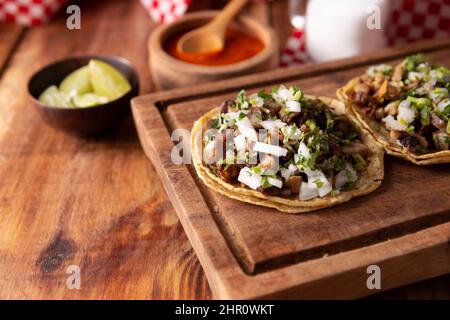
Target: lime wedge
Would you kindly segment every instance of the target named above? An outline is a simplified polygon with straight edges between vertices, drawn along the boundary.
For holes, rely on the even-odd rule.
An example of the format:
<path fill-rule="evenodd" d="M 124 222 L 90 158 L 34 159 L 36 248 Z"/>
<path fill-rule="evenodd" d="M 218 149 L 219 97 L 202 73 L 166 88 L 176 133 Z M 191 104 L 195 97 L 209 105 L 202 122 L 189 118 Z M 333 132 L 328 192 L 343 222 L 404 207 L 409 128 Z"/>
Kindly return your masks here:
<path fill-rule="evenodd" d="M 55 107 L 68 108 L 72 108 L 73 106 L 64 96 L 58 89 L 55 85 L 48 87 L 39 97 L 39 101 L 44 104 L 50 106 Z"/>
<path fill-rule="evenodd" d="M 74 71 L 64 78 L 59 87 L 62 92 L 68 96 L 72 97 L 78 94 L 84 94 L 82 93 L 92 92 L 92 87 L 89 81 L 88 72 L 88 66 L 85 66 Z"/>
<path fill-rule="evenodd" d="M 89 71 L 89 79 L 95 93 L 101 96 L 107 97 L 110 101 L 115 100 L 119 98 L 128 92 L 131 88 L 130 84 L 124 76 L 117 70 L 112 66 L 102 61 L 97 60 L 93 59 L 94 60 L 90 60 L 88 67 Z"/>
<path fill-rule="evenodd" d="M 73 97 L 73 104 L 77 107 L 83 108 L 95 106 L 107 103 L 109 102 L 109 99 L 105 97 L 97 95 L 96 93 L 84 93 L 86 94 L 77 95 Z"/>

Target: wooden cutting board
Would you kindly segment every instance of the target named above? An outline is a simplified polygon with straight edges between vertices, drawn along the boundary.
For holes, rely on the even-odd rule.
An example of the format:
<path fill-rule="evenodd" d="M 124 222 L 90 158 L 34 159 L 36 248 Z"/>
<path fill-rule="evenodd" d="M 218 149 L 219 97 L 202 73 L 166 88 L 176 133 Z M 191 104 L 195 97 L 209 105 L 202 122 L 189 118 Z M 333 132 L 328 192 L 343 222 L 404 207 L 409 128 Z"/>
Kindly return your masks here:
<path fill-rule="evenodd" d="M 371 194 L 338 206 L 306 214 L 292 215 L 226 198 L 206 188 L 198 178 L 192 165 L 175 165 L 171 160 L 172 143 L 170 133 L 177 128 L 191 129 L 194 120 L 229 97 L 234 97 L 241 88 L 254 92 L 278 84 L 297 85 L 307 93 L 334 97 L 336 89 L 353 77 L 364 72 L 368 65 L 384 62 L 395 63 L 407 54 L 424 51 L 433 62 L 450 66 L 450 39 L 417 43 L 399 48 L 391 48 L 367 55 L 339 61 L 278 70 L 217 83 L 157 93 L 136 98 L 132 101 L 133 114 L 143 148 L 153 163 L 176 210 L 183 226 L 204 268 L 215 297 L 236 299 L 259 298 L 356 298 L 450 272 L 450 164 L 421 167 L 387 155 L 385 159 L 385 178 L 380 188 Z M 374 264 L 381 269 L 381 290 L 368 290 L 366 283 L 368 276 L 367 267 Z"/>

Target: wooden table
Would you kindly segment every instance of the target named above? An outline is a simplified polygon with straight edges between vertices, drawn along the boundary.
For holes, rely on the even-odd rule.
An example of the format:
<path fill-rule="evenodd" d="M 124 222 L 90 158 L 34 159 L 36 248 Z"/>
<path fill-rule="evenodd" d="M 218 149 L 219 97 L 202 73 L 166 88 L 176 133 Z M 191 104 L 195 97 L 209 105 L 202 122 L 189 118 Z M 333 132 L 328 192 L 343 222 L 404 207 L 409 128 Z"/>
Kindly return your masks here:
<path fill-rule="evenodd" d="M 82 1 L 82 31 L 70 31 L 65 28 L 65 16 L 63 12 L 49 24 L 38 28 L 26 29 L 11 25 L 0 25 L 0 251 L 0 298 L 23 299 L 211 299 L 211 293 L 202 269 L 151 164 L 144 155 L 138 141 L 132 119 L 125 121 L 114 134 L 95 140 L 83 140 L 68 136 L 46 126 L 31 107 L 27 99 L 26 88 L 27 81 L 32 73 L 49 62 L 72 55 L 92 54 L 96 53 L 121 55 L 132 61 L 139 71 L 142 94 L 154 91 L 147 64 L 146 40 L 154 25 L 138 1 Z M 371 297 L 381 299 L 404 298 L 431 298 L 450 299 L 450 274 Z M 284 42 L 289 32 L 286 22 L 286 2 L 280 0 L 270 5 L 271 21 Z M 78 265 L 81 270 L 81 290 L 68 290 L 66 270 L 69 265 Z M 207 7 L 209 1 L 195 1 L 194 10 Z"/>

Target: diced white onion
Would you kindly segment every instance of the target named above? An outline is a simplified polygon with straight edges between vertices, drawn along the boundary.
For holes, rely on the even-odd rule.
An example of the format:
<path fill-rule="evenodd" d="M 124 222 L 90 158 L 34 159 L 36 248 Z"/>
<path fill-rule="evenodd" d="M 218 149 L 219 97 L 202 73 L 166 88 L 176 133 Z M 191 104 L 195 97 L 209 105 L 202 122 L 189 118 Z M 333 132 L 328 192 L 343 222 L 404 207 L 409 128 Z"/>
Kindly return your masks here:
<path fill-rule="evenodd" d="M 320 186 L 322 187 L 318 189 L 320 198 L 325 196 L 332 191 L 332 186 L 330 182 L 325 177 L 325 182 L 323 179 L 319 179 L 322 181 L 323 185 L 324 186 Z"/>
<path fill-rule="evenodd" d="M 315 184 L 307 183 L 303 182 L 300 187 L 299 198 L 301 200 L 306 201 L 304 200 L 309 200 L 315 198 L 319 196 L 319 192 L 316 185 Z"/>
<path fill-rule="evenodd" d="M 246 139 L 244 135 L 242 134 L 237 136 L 233 139 L 236 149 L 239 151 L 244 150 L 246 147 Z"/>
<path fill-rule="evenodd" d="M 243 111 L 238 111 L 240 112 L 231 112 L 227 113 L 224 115 L 224 119 L 229 122 L 230 122 L 237 120 L 239 113 Z"/>
<path fill-rule="evenodd" d="M 310 152 L 308 148 L 305 144 L 305 143 L 302 142 L 299 144 L 298 153 L 301 155 L 306 158 L 310 158 L 311 156 Z"/>
<path fill-rule="evenodd" d="M 449 93 L 447 89 L 445 88 L 437 88 L 432 91 L 430 95 L 430 96 L 433 101 L 433 102 L 437 103 L 443 99 L 449 96 Z"/>
<path fill-rule="evenodd" d="M 291 124 L 293 125 L 282 127 L 281 130 L 285 138 L 290 139 L 300 140 L 302 136 L 302 135 L 301 131 L 297 128 L 295 124 Z"/>
<path fill-rule="evenodd" d="M 398 109 L 398 113 L 397 118 L 399 121 L 403 121 L 409 124 L 413 122 L 415 118 L 416 115 L 414 110 L 412 108 L 403 106 L 400 104 Z"/>
<path fill-rule="evenodd" d="M 252 141 L 257 141 L 257 134 L 250 121 L 247 117 L 245 117 L 242 119 L 237 121 L 236 124 L 238 127 L 238 128 L 242 135 L 243 135 Z"/>
<path fill-rule="evenodd" d="M 387 129 L 389 130 L 393 130 L 404 131 L 407 129 L 407 126 L 401 123 L 392 116 L 390 115 L 389 115 L 382 119 L 382 120 L 385 124 Z"/>
<path fill-rule="evenodd" d="M 293 97 L 290 91 L 283 85 L 281 85 L 276 93 L 273 94 L 273 98 L 278 102 L 281 103 L 287 100 L 291 100 Z"/>
<path fill-rule="evenodd" d="M 309 177 L 307 178 L 312 178 L 319 177 L 324 174 L 319 170 L 312 170 L 308 168 L 304 168 L 304 170 L 301 170 Z"/>
<path fill-rule="evenodd" d="M 336 175 L 335 180 L 335 188 L 340 191 L 345 184 L 355 182 L 357 178 L 357 173 L 350 164 L 347 163 L 344 169 L 342 170 Z"/>
<path fill-rule="evenodd" d="M 238 181 L 246 185 L 252 189 L 256 190 L 257 188 L 261 186 L 262 182 L 262 180 L 261 175 L 255 173 L 251 171 L 251 169 L 247 167 L 245 167 L 241 169 L 238 177 Z"/>
<path fill-rule="evenodd" d="M 282 156 L 286 156 L 288 151 L 287 149 L 274 145 L 264 143 L 260 142 L 256 142 L 256 143 L 253 149 L 255 151 L 266 153 L 276 156 L 280 157 Z"/>
<path fill-rule="evenodd" d="M 288 167 L 289 171 L 291 171 L 291 173 L 295 173 L 297 170 L 297 166 L 293 165 L 295 164 L 290 164 Z"/>
<path fill-rule="evenodd" d="M 411 102 L 408 100 L 404 100 L 400 102 L 399 107 L 405 108 L 409 108 L 411 106 Z"/>
<path fill-rule="evenodd" d="M 424 73 L 411 71 L 411 72 L 408 73 L 408 80 L 413 81 L 417 81 L 422 79 L 426 76 L 425 75 Z"/>
<path fill-rule="evenodd" d="M 322 197 L 328 194 L 332 189 L 331 183 L 328 180 L 323 172 L 319 170 L 311 170 L 307 168 L 304 170 L 308 177 L 308 183 L 314 183 L 318 189 L 319 196 Z M 322 183 L 322 187 L 318 188 L 316 183 L 315 183 L 318 179 Z"/>
<path fill-rule="evenodd" d="M 274 128 L 280 128 L 286 125 L 287 124 L 278 119 L 275 120 L 266 120 L 261 122 L 261 126 L 262 125 L 264 129 L 269 130 L 273 129 Z"/>
<path fill-rule="evenodd" d="M 271 185 L 276 187 L 281 189 L 283 184 L 281 180 L 269 177 L 268 180 L 268 181 Z"/>
<path fill-rule="evenodd" d="M 292 100 L 290 100 L 286 102 L 286 109 L 290 112 L 300 112 L 301 110 L 300 103 L 296 101 Z"/>
<path fill-rule="evenodd" d="M 281 168 L 281 176 L 286 180 L 290 177 L 292 173 L 289 169 L 283 168 Z"/>
<path fill-rule="evenodd" d="M 437 106 L 438 110 L 441 112 L 443 112 L 448 105 L 450 104 L 450 100 L 449 99 L 445 99 L 441 101 Z"/>
<path fill-rule="evenodd" d="M 262 107 L 264 103 L 264 99 L 256 94 L 254 94 L 250 96 L 249 99 L 250 104 L 257 107 Z"/>
<path fill-rule="evenodd" d="M 331 184 L 322 171 L 318 170 L 312 170 L 308 168 L 305 168 L 304 171 L 308 177 L 308 183 L 301 183 L 303 184 L 301 185 L 306 184 L 309 186 L 305 186 L 305 192 L 309 192 L 307 194 L 308 196 L 312 194 L 314 193 L 309 189 L 314 188 L 317 190 L 316 191 L 316 197 L 318 196 L 323 197 L 329 193 L 330 193 L 332 189 L 332 185 Z M 316 183 L 318 179 L 322 184 L 320 188 L 319 189 Z"/>

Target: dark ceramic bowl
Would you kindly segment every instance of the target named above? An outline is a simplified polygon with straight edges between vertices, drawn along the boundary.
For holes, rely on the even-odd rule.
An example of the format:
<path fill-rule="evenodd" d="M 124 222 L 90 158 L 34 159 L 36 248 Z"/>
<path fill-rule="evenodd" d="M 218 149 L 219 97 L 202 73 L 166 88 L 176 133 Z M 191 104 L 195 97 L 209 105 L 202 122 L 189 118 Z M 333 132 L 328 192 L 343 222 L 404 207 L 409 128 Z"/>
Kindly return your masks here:
<path fill-rule="evenodd" d="M 29 81 L 28 86 L 28 90 L 31 101 L 45 121 L 51 126 L 69 133 L 84 136 L 93 136 L 98 135 L 114 128 L 119 122 L 130 114 L 130 100 L 139 94 L 139 81 L 137 73 L 134 69 L 129 61 L 121 57 L 107 56 L 86 56 L 71 58 L 53 63 L 43 68 L 34 74 Z M 123 74 L 129 82 L 131 86 L 131 90 L 126 94 L 118 99 L 105 104 L 87 108 L 67 109 L 49 106 L 41 103 L 38 99 L 39 95 L 48 87 L 52 85 L 59 85 L 63 78 L 73 71 L 88 64 L 90 59 L 96 59 L 104 61 L 113 66 Z"/>

